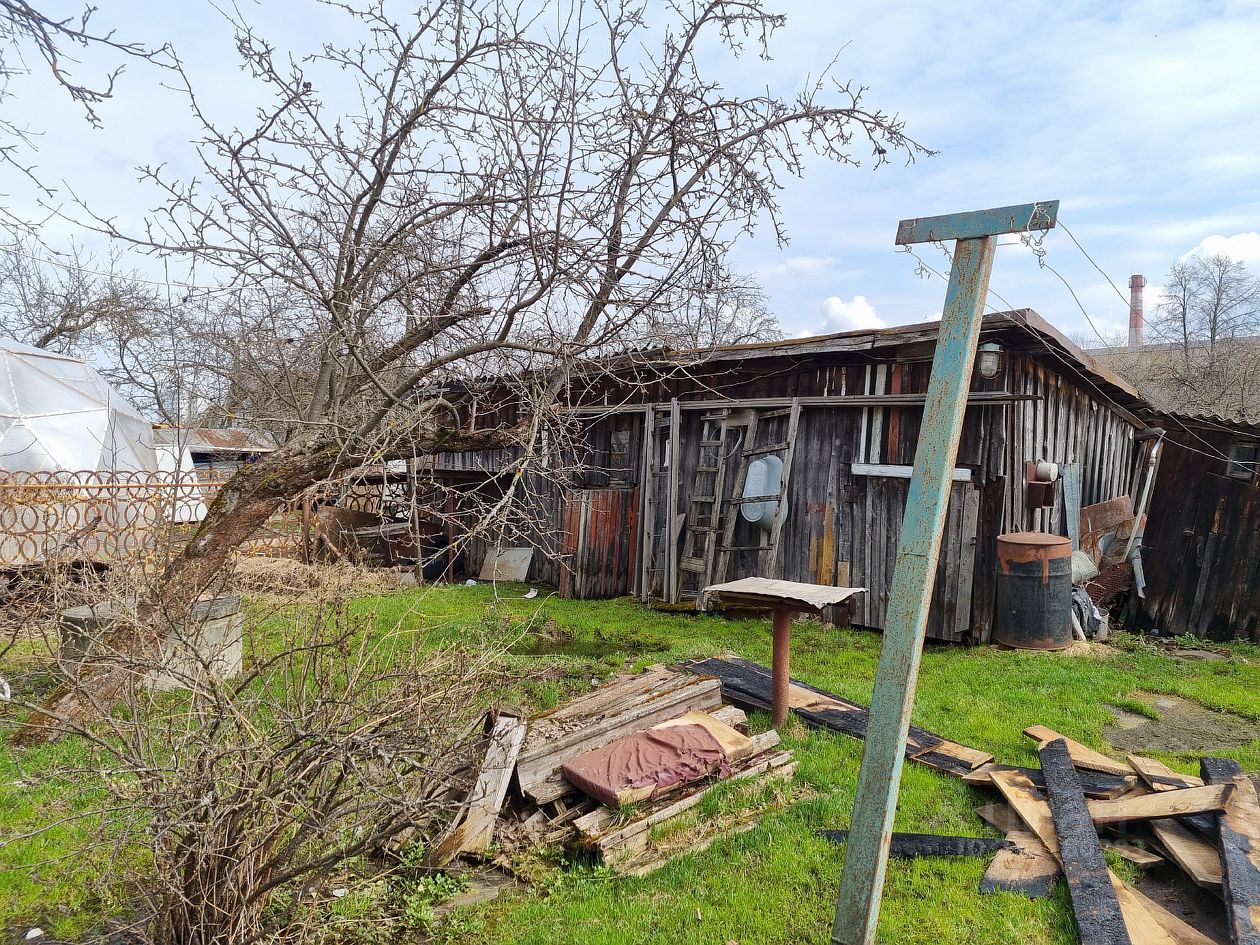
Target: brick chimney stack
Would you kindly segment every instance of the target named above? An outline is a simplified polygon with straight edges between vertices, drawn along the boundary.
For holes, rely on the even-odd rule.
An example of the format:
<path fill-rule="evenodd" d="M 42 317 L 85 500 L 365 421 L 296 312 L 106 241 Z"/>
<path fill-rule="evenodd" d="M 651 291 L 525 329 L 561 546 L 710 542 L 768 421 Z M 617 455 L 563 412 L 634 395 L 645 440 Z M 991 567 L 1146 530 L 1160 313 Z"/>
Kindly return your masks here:
<path fill-rule="evenodd" d="M 1141 348 L 1144 343 L 1144 321 L 1143 290 L 1148 282 L 1143 275 L 1135 274 L 1130 277 L 1130 308 L 1128 344 L 1130 348 Z"/>

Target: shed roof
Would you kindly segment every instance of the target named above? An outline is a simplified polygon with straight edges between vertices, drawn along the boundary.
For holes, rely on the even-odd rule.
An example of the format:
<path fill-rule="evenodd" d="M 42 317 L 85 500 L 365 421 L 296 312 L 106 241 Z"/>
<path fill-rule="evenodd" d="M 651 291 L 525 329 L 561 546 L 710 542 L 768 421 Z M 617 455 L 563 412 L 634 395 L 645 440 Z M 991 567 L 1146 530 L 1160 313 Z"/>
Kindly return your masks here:
<path fill-rule="evenodd" d="M 1087 379 L 1120 406 L 1130 409 L 1143 409 L 1148 405 L 1136 389 L 1126 380 L 1077 345 L 1032 309 L 1025 308 L 985 315 L 982 322 L 982 340 L 1002 340 L 1013 350 L 1047 351 L 1064 366 Z M 680 360 L 718 361 L 768 357 L 791 357 L 872 350 L 918 342 L 935 342 L 939 332 L 940 321 L 935 321 L 870 330 L 849 331 L 811 337 L 668 352 L 665 357 Z"/>
<path fill-rule="evenodd" d="M 201 428 L 157 427 L 154 431 L 155 444 L 161 446 L 181 445 L 188 450 L 196 452 L 251 453 L 272 452 L 278 448 L 275 438 L 267 431 L 244 428 Z"/>

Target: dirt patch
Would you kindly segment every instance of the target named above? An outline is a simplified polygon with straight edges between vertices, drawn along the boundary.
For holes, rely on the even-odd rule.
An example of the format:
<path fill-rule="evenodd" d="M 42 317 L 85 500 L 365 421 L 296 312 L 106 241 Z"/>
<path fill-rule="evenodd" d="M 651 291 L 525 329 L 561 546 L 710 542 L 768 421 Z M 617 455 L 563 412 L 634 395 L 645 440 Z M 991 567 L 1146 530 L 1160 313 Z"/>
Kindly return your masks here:
<path fill-rule="evenodd" d="M 232 583 L 236 590 L 247 593 L 258 593 L 285 596 L 304 595 L 315 592 L 336 596 L 354 592 L 366 593 L 383 592 L 396 589 L 400 586 L 399 572 L 374 570 L 347 565 L 307 565 L 295 560 L 257 556 L 238 556 L 233 563 Z"/>
<path fill-rule="evenodd" d="M 1157 720 L 1116 706 L 1108 706 L 1116 721 L 1104 728 L 1103 735 L 1115 748 L 1133 751 L 1155 750 L 1173 753 L 1209 753 L 1215 750 L 1248 744 L 1258 736 L 1256 722 L 1229 713 L 1213 710 L 1176 696 L 1139 693 L 1136 698 L 1151 708 L 1158 716 Z"/>
<path fill-rule="evenodd" d="M 1141 892 L 1216 942 L 1225 945 L 1230 941 L 1229 933 L 1221 900 L 1210 892 L 1193 884 L 1175 867 L 1165 866 L 1157 869 L 1145 871 L 1143 878 L 1136 886 Z"/>

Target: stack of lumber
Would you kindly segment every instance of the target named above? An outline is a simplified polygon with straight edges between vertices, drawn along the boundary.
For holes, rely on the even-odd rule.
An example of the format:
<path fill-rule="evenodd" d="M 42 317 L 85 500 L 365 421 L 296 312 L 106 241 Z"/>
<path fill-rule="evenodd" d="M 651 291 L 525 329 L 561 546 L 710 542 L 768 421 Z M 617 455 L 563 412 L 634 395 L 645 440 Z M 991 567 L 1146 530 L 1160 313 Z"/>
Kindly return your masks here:
<path fill-rule="evenodd" d="M 1087 945 L 1211 945 L 1211 938 L 1116 876 L 1107 866 L 1101 851 L 1107 850 L 1143 868 L 1178 868 L 1198 885 L 1220 896 L 1232 945 L 1260 945 L 1260 804 L 1256 784 L 1231 760 L 1202 758 L 1200 778 L 1177 773 L 1158 761 L 1132 754 L 1119 761 L 1043 726 L 1029 726 L 1024 733 L 1038 743 L 1040 769 L 997 764 L 991 755 L 912 725 L 905 757 L 999 795 L 1001 801 L 978 808 L 977 815 L 1006 835 L 982 881 L 981 892 L 1016 892 L 1033 897 L 1049 896 L 1057 878 L 1067 880 L 1081 941 Z M 870 714 L 864 706 L 792 679 L 789 694 L 792 711 L 807 724 L 864 739 Z M 771 696 L 770 669 L 738 658 L 693 661 L 685 669 L 721 680 L 723 699 L 743 709 L 769 709 Z M 993 851 L 982 838 L 894 835 L 891 842 L 894 855 L 976 855 Z M 826 838 L 843 843 L 844 831 L 821 831 Z"/>
<path fill-rule="evenodd" d="M 694 809 L 716 785 L 732 781 L 758 785 L 789 779 L 797 767 L 791 751 L 779 750 L 777 732 L 748 736 L 744 709 L 724 703 L 718 679 L 653 665 L 636 676 L 625 677 L 528 720 L 502 715 L 495 722 L 483 765 L 460 820 L 430 857 L 438 865 L 461 855 L 485 855 L 492 842 L 505 852 L 500 862 L 506 865 L 513 853 L 548 845 L 588 851 L 621 873 L 643 874 L 663 864 L 669 854 L 703 848 L 717 838 L 711 830 L 681 846 L 676 842 L 666 850 L 657 846 L 656 837 L 691 818 Z M 676 725 L 697 725 L 714 735 L 726 752 L 726 763 L 710 776 L 653 790 L 625 789 L 615 795 L 616 808 L 603 805 L 567 780 L 562 769 L 630 737 Z"/>
<path fill-rule="evenodd" d="M 1255 782 L 1233 762 L 1208 757 L 1201 760 L 1201 778 L 1177 773 L 1158 761 L 1131 754 L 1121 762 L 1042 726 L 1031 726 L 1024 732 L 1039 743 L 1040 770 L 987 764 L 966 780 L 995 790 L 1003 801 L 976 809 L 979 816 L 1001 831 L 1014 846 L 995 855 L 982 882 L 982 892 L 1015 891 L 1032 896 L 1047 896 L 1056 878 L 1066 880 L 1082 943 L 1131 943 L 1135 945 L 1209 945 L 1214 940 L 1119 878 L 1108 867 L 1102 852 L 1107 849 L 1143 867 L 1179 868 L 1190 880 L 1220 897 L 1232 945 L 1260 945 L 1260 809 Z M 1123 779 L 1128 788 L 1113 795 L 1101 791 L 1100 775 Z"/>

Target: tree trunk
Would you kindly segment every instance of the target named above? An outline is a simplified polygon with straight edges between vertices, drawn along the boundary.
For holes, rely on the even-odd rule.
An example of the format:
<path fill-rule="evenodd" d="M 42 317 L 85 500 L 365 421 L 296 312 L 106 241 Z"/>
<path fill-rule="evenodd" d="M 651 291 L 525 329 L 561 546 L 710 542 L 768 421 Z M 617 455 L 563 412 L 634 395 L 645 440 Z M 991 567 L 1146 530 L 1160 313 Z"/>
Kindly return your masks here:
<path fill-rule="evenodd" d="M 138 605 L 136 619 L 113 630 L 103 642 L 109 658 L 97 664 L 87 664 L 77 679 L 56 689 L 13 738 L 19 745 L 54 739 L 65 732 L 82 727 L 113 709 L 131 683 L 140 681 L 160 656 L 162 644 L 171 627 L 180 623 L 223 568 L 230 556 L 283 506 L 309 488 L 359 465 L 364 458 L 327 434 L 313 434 L 295 440 L 240 470 L 221 488 L 191 542 L 169 564 L 154 591 Z M 418 453 L 500 447 L 513 442 L 520 428 L 426 432 L 413 446 Z"/>

